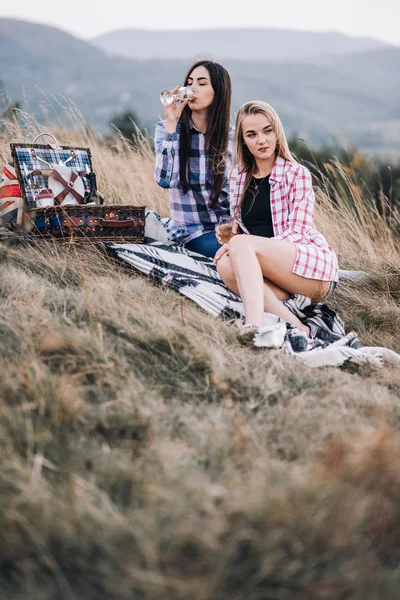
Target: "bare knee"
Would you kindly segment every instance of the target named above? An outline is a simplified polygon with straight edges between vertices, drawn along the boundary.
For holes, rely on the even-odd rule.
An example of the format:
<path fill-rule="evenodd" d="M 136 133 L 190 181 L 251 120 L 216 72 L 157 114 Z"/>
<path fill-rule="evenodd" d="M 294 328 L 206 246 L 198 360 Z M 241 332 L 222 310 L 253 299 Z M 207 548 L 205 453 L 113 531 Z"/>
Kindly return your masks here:
<path fill-rule="evenodd" d="M 271 244 L 271 239 L 247 234 L 240 234 L 232 237 L 229 242 L 229 251 L 232 255 L 241 253 L 244 251 L 251 251 L 257 254 L 260 254 L 264 256 L 268 254 L 273 248 Z"/>
<path fill-rule="evenodd" d="M 231 253 L 240 252 L 245 248 L 249 248 L 250 244 L 250 236 L 248 235 L 243 234 L 241 235 L 235 235 L 230 239 L 228 243 L 229 251 Z"/>
<path fill-rule="evenodd" d="M 247 254 L 255 251 L 255 235 L 242 234 L 240 235 L 235 235 L 230 239 L 228 243 L 229 253 L 233 259 L 243 254 Z"/>

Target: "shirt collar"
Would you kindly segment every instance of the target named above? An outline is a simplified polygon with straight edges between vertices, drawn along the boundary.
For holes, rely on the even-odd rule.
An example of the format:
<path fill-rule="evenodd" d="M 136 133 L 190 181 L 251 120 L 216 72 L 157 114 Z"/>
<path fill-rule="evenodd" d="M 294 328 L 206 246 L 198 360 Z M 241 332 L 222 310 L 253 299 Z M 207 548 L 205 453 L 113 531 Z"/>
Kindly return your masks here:
<path fill-rule="evenodd" d="M 283 177 L 284 173 L 284 169 L 286 161 L 285 159 L 277 155 L 274 165 L 273 169 L 270 175 L 270 181 L 280 181 Z"/>
<path fill-rule="evenodd" d="M 205 135 L 205 134 L 196 128 L 192 120 L 190 119 L 189 121 L 190 129 L 196 131 L 197 133 Z"/>

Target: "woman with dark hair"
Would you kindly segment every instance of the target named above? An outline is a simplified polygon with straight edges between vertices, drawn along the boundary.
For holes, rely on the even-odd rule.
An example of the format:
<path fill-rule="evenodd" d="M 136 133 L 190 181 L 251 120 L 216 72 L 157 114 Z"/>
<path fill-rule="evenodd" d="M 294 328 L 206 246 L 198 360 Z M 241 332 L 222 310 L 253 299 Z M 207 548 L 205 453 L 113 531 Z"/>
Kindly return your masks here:
<path fill-rule="evenodd" d="M 236 126 L 235 165 L 230 174 L 230 206 L 232 222 L 230 241 L 221 246 L 214 259 L 219 273 L 229 289 L 241 296 L 245 311 L 245 324 L 237 323 L 243 333 L 255 334 L 264 322 L 264 313 L 272 313 L 309 335 L 313 333 L 282 303 L 294 294 L 304 295 L 316 301 L 326 297 L 335 288 L 338 281 L 338 266 L 336 254 L 314 224 L 314 194 L 310 172 L 307 168 L 297 163 L 291 154 L 280 118 L 270 105 L 261 101 L 252 101 L 244 104 L 237 113 Z M 217 230 L 217 237 L 223 243 L 220 226 Z"/>
<path fill-rule="evenodd" d="M 223 66 L 213 61 L 203 60 L 195 63 L 190 67 L 184 81 L 184 86 L 191 88 L 192 96 L 181 103 L 175 101 L 170 105 L 165 106 L 165 119 L 157 124 L 155 135 L 156 162 L 155 179 L 158 185 L 169 190 L 171 216 L 174 226 L 182 229 L 183 233 L 180 240 L 188 249 L 212 258 L 220 246 L 215 235 L 215 228 L 221 216 L 229 215 L 228 176 L 232 163 L 234 130 L 230 123 L 231 97 L 231 82 L 229 74 Z M 171 91 L 176 92 L 180 86 Z"/>

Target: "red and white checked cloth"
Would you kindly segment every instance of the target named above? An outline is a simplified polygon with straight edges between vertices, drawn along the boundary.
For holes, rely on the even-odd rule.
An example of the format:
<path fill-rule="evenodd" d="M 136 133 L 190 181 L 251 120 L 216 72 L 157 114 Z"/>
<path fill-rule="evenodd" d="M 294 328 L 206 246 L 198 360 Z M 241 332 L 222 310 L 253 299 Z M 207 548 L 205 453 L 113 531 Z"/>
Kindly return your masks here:
<path fill-rule="evenodd" d="M 317 280 L 338 282 L 339 278 L 338 264 L 336 254 L 323 236 L 317 229 L 314 223 L 314 210 L 315 196 L 310 172 L 306 167 L 294 162 L 287 161 L 281 157 L 277 157 L 270 178 L 270 191 L 271 210 L 274 232 L 274 239 L 286 240 L 293 243 L 296 248 L 296 257 L 292 272 L 303 277 Z M 229 187 L 230 208 L 232 217 L 237 221 L 243 231 L 249 233 L 242 221 L 241 215 L 236 212 L 242 195 L 247 171 L 236 165 L 230 172 Z"/>
<path fill-rule="evenodd" d="M 7 163 L 3 168 L 2 178 L 0 184 L 0 223 L 4 223 L 6 225 L 22 225 L 24 220 L 23 200 L 21 190 L 17 178 L 14 166 Z"/>

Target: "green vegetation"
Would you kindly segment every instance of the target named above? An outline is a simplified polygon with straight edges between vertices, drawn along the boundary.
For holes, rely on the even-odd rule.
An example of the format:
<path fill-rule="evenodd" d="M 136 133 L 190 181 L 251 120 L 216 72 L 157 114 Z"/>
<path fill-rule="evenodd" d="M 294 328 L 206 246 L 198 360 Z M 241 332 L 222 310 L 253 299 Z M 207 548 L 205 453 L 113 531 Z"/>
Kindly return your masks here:
<path fill-rule="evenodd" d="M 346 148 L 337 145 L 325 146 L 320 149 L 309 147 L 303 139 L 294 136 L 288 141 L 291 150 L 298 160 L 309 167 L 312 172 L 315 183 L 320 186 L 336 190 L 342 194 L 347 192 L 350 185 L 352 193 L 359 193 L 366 202 L 372 202 L 376 206 L 380 213 L 386 215 L 389 220 L 392 216 L 392 211 L 400 208 L 400 161 L 386 160 L 361 152 L 353 145 Z"/>
<path fill-rule="evenodd" d="M 136 114 L 133 110 L 125 110 L 114 115 L 111 119 L 110 128 L 112 132 L 109 139 L 110 144 L 114 141 L 116 137 L 120 136 L 130 143 L 133 148 L 139 148 L 144 135 L 145 135 L 145 131 L 141 130 L 140 127 L 139 120 Z"/>
<path fill-rule="evenodd" d="M 16 123 L 18 120 L 18 116 L 20 109 L 20 102 L 10 100 L 7 96 L 6 91 L 3 84 L 0 79 L 0 125 L 3 131 L 7 128 L 7 123 L 9 122 Z"/>

